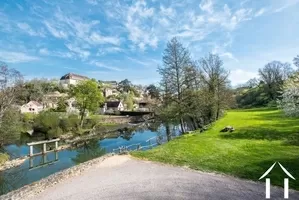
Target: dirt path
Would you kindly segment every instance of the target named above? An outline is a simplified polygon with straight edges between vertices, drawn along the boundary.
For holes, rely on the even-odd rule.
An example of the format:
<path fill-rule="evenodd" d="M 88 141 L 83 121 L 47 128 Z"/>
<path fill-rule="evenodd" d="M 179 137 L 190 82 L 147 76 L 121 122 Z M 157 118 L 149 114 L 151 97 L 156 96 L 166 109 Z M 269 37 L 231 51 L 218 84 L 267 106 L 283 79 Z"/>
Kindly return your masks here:
<path fill-rule="evenodd" d="M 253 200 L 265 199 L 265 184 L 246 181 L 230 177 L 200 172 L 183 168 L 175 167 L 144 161 L 137 160 L 127 156 L 112 156 L 99 163 L 95 164 L 88 170 L 84 171 L 81 175 L 67 179 L 45 190 L 36 196 L 29 199 L 34 200 L 83 200 L 102 199 L 100 200 L 147 199 L 178 199 L 217 200 L 221 199 L 240 200 Z M 283 188 L 271 187 L 271 199 L 283 199 Z M 289 199 L 299 199 L 299 192 L 291 191 Z"/>

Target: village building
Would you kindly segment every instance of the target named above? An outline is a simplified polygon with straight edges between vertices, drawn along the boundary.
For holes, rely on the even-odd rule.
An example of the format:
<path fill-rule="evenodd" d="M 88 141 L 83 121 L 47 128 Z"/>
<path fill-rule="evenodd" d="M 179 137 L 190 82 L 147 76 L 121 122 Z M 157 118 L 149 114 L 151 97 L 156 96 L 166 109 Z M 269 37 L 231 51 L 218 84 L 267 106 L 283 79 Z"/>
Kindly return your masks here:
<path fill-rule="evenodd" d="M 31 101 L 26 104 L 22 105 L 20 109 L 21 113 L 30 113 L 37 114 L 42 111 L 43 111 L 44 107 L 43 109 L 43 105 L 36 101 Z"/>
<path fill-rule="evenodd" d="M 61 77 L 60 81 L 60 85 L 64 88 L 69 88 L 70 85 L 76 85 L 80 82 L 86 80 L 90 79 L 89 78 L 85 76 L 80 75 L 72 73 L 69 73 Z"/>
<path fill-rule="evenodd" d="M 117 111 L 122 111 L 124 110 L 124 106 L 122 102 L 120 101 L 106 101 L 102 108 L 101 107 L 101 111 L 100 111 L 102 114 L 107 113 L 113 113 Z"/>
<path fill-rule="evenodd" d="M 53 109 L 57 108 L 58 105 L 57 105 L 60 99 L 62 98 L 66 98 L 68 95 L 64 93 L 60 93 L 59 91 L 54 91 L 56 92 L 47 93 L 49 94 L 44 95 L 43 100 L 43 104 L 45 108 L 55 108 Z"/>

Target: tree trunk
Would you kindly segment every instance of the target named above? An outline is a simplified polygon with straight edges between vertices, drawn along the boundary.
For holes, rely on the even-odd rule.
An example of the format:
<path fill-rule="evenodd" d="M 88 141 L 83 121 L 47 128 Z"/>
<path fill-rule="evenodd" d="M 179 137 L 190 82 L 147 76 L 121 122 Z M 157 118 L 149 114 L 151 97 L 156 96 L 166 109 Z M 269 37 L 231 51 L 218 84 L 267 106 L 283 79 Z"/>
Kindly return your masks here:
<path fill-rule="evenodd" d="M 80 126 L 82 129 L 84 121 L 85 109 L 83 109 L 82 113 L 81 111 L 80 122 Z"/>
<path fill-rule="evenodd" d="M 166 133 L 167 141 L 170 141 L 171 139 L 171 133 L 169 123 L 165 123 Z"/>
<path fill-rule="evenodd" d="M 182 133 L 185 133 L 184 124 L 183 120 L 184 119 L 180 118 L 180 124 Z"/>

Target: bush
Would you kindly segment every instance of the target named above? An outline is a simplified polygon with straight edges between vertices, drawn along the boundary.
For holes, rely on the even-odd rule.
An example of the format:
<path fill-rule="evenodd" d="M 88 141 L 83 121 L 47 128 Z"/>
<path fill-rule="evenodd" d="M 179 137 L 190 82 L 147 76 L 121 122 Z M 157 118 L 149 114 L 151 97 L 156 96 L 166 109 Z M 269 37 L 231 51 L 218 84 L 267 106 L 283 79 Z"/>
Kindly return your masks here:
<path fill-rule="evenodd" d="M 80 125 L 80 121 L 77 115 L 71 115 L 66 118 L 61 119 L 60 122 L 60 128 L 64 131 L 62 132 L 66 132 L 77 131 Z"/>
<path fill-rule="evenodd" d="M 4 164 L 5 162 L 9 160 L 9 155 L 4 153 L 0 153 L 0 165 Z"/>
<path fill-rule="evenodd" d="M 59 129 L 61 130 L 59 126 L 60 124 L 60 117 L 57 113 L 51 112 L 41 112 L 36 118 L 34 124 L 34 130 L 40 132 L 47 134 L 47 138 L 50 138 L 50 135 L 55 135 L 56 138 L 58 134 L 54 134 L 55 131 L 59 131 L 60 134 L 62 134 L 59 130 Z"/>
<path fill-rule="evenodd" d="M 22 130 L 22 125 L 21 116 L 20 112 L 16 109 L 12 108 L 8 108 L 4 113 L 2 118 L 2 122 L 0 128 L 0 146 L 2 146 L 2 145 L 14 142 L 20 138 L 20 134 Z"/>
<path fill-rule="evenodd" d="M 59 136 L 63 134 L 63 130 L 59 127 L 52 129 L 50 129 L 47 133 L 48 140 L 49 139 L 58 138 Z"/>
<path fill-rule="evenodd" d="M 84 121 L 83 126 L 83 128 L 90 129 L 94 127 L 98 122 L 98 121 L 100 121 L 95 118 L 88 118 Z"/>

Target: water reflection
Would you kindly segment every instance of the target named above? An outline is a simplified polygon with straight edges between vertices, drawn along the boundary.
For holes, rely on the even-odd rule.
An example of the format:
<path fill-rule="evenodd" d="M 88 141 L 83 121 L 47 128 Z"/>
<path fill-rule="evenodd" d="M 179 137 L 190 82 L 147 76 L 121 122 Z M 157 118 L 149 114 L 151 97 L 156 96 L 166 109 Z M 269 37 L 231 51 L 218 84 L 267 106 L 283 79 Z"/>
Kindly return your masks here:
<path fill-rule="evenodd" d="M 85 144 L 78 150 L 77 151 L 77 156 L 74 158 L 72 158 L 72 162 L 73 161 L 77 164 L 93 159 L 101 156 L 105 154 L 106 153 L 105 149 L 101 148 L 99 143 L 97 139 L 92 139 L 94 140 L 86 141 Z"/>
<path fill-rule="evenodd" d="M 43 155 L 34 157 L 25 161 L 22 165 L 2 172 L 0 172 L 0 195 L 4 194 L 10 191 L 39 180 L 54 173 L 68 168 L 78 164 L 103 155 L 112 151 L 121 146 L 127 146 L 137 144 L 144 146 L 148 145 L 147 140 L 154 137 L 158 137 L 157 142 L 159 144 L 171 140 L 173 136 L 179 134 L 178 130 L 175 126 L 166 124 L 162 125 L 158 123 L 145 123 L 141 126 L 134 126 L 119 131 L 115 133 L 110 133 L 103 139 L 95 138 L 83 143 L 83 146 L 77 147 L 73 149 L 67 149 L 57 152 L 53 152 Z M 6 151 L 17 156 L 18 157 L 28 155 L 29 149 L 26 144 L 32 141 L 32 139 L 22 135 L 22 140 L 15 144 L 9 145 L 5 147 Z M 35 146 L 34 151 L 39 152 L 41 147 Z M 136 146 L 134 146 L 135 150 Z"/>
<path fill-rule="evenodd" d="M 31 157 L 29 159 L 29 170 L 31 170 L 41 167 L 48 165 L 55 164 L 53 163 L 58 162 L 58 153 L 56 150 L 54 153 L 54 159 L 49 158 L 48 152 L 47 154 L 42 154 L 44 155 Z M 36 159 L 40 158 L 41 156 L 41 158 L 37 164 L 37 165 L 34 164 L 35 159 Z"/>

